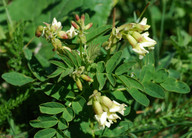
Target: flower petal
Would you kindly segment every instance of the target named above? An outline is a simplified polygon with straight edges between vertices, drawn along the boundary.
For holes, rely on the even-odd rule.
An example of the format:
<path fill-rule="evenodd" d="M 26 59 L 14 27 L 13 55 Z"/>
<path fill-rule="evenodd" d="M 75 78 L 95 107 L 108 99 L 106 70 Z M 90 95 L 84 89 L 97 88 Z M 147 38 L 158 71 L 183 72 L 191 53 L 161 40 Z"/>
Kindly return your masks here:
<path fill-rule="evenodd" d="M 148 18 L 144 17 L 139 24 L 144 25 L 148 24 L 147 23 L 147 19 Z"/>
<path fill-rule="evenodd" d="M 77 35 L 77 33 L 74 27 L 72 25 L 70 29 L 71 30 L 69 30 L 66 32 L 69 38 L 70 39 Z"/>

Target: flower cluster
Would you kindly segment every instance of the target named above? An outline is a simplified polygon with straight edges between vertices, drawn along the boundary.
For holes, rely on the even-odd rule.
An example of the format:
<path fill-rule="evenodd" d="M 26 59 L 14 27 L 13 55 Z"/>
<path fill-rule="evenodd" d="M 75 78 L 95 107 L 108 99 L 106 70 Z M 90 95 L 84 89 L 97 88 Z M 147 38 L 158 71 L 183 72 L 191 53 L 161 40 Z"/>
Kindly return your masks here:
<path fill-rule="evenodd" d="M 91 96 L 90 97 L 90 102 L 89 100 L 88 105 L 92 105 L 95 113 L 95 118 L 99 124 L 99 125 L 101 128 L 105 128 L 105 126 L 110 127 L 113 122 L 118 122 L 115 120 L 120 119 L 122 119 L 116 114 L 117 112 L 120 113 L 121 115 L 125 115 L 124 114 L 125 107 L 128 105 L 123 104 L 119 104 L 119 103 L 113 100 L 112 102 L 108 97 L 104 96 L 101 96 L 101 93 L 96 90 L 95 90 Z"/>
<path fill-rule="evenodd" d="M 61 22 L 58 22 L 55 17 L 52 22 L 52 24 L 44 23 L 46 26 L 38 26 L 36 30 L 36 34 L 34 34 L 38 37 L 42 36 L 46 38 L 47 40 L 51 42 L 54 47 L 54 49 L 66 49 L 70 51 L 72 50 L 68 47 L 64 46 L 62 46 L 62 41 L 61 43 L 60 39 L 71 39 L 77 35 L 78 34 L 76 29 L 75 29 L 72 25 L 70 29 L 66 31 L 66 32 L 62 30 L 62 27 Z"/>
<path fill-rule="evenodd" d="M 129 42 L 133 48 L 133 51 L 139 54 L 139 58 L 142 59 L 145 54 L 150 52 L 145 49 L 146 48 L 148 48 L 150 51 L 150 49 L 154 49 L 154 47 L 156 43 L 156 41 L 148 37 L 149 35 L 149 33 L 148 32 L 142 33 L 144 31 L 148 30 L 150 26 L 145 23 L 147 23 L 147 19 L 146 18 L 142 18 L 144 19 L 139 23 L 137 24 L 133 24 L 132 28 L 130 29 L 129 30 L 125 37 Z"/>
<path fill-rule="evenodd" d="M 81 42 L 81 43 L 86 44 L 86 43 L 87 39 L 86 41 L 85 31 L 91 28 L 93 24 L 94 23 L 87 23 L 89 24 L 85 25 L 85 16 L 84 13 L 82 16 L 81 14 L 81 19 L 77 14 L 75 15 L 76 23 L 75 21 L 71 21 L 72 26 L 79 31 L 78 32 L 79 35 L 78 35 Z"/>
<path fill-rule="evenodd" d="M 107 51 L 109 49 L 114 49 L 115 44 L 120 40 L 123 38 L 128 41 L 131 45 L 133 49 L 133 51 L 139 54 L 139 58 L 142 59 L 144 55 L 150 52 L 144 48 L 153 49 L 156 43 L 156 41 L 148 37 L 149 35 L 149 33 L 143 31 L 147 31 L 150 27 L 151 26 L 147 25 L 147 18 L 143 18 L 141 22 L 139 23 L 133 23 L 125 24 L 121 26 L 116 28 L 114 27 L 110 36 L 109 40 L 103 45 Z"/>
<path fill-rule="evenodd" d="M 71 74 L 70 75 L 76 83 L 77 86 L 80 91 L 84 90 L 83 89 L 83 86 L 81 80 L 81 79 L 88 82 L 93 82 L 93 79 L 86 74 L 85 72 L 85 68 L 86 67 L 82 66 L 77 69 Z"/>

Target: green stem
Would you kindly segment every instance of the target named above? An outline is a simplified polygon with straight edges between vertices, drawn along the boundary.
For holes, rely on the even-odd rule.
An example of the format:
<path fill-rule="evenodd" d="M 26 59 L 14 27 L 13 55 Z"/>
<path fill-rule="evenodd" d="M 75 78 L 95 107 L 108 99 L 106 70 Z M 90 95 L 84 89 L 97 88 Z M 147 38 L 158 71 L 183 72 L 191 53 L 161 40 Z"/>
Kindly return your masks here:
<path fill-rule="evenodd" d="M 138 23 L 140 20 L 142 16 L 145 12 L 150 3 L 148 2 L 147 4 L 140 15 L 136 22 Z"/>
<path fill-rule="evenodd" d="M 3 0 L 3 4 L 5 8 L 6 13 L 8 22 L 10 25 L 12 31 L 13 29 L 13 23 L 11 17 L 7 8 L 7 4 L 6 4 L 5 0 Z"/>
<path fill-rule="evenodd" d="M 162 12 L 162 17 L 161 22 L 160 35 L 159 48 L 159 50 L 162 44 L 163 37 L 164 29 L 164 22 L 166 7 L 166 0 L 161 1 L 163 2 L 163 6 L 162 9 L 163 7 Z"/>
<path fill-rule="evenodd" d="M 83 49 L 82 42 L 80 42 L 80 57 L 83 58 L 82 51 L 83 53 Z"/>
<path fill-rule="evenodd" d="M 162 10 L 161 25 L 160 29 L 160 33 L 159 44 L 157 45 L 156 52 L 156 65 L 158 65 L 159 59 L 160 49 L 162 45 L 163 38 L 164 28 L 164 21 L 166 9 L 166 0 L 163 0 L 162 2 L 162 4 L 163 2 L 162 7 L 163 5 Z"/>

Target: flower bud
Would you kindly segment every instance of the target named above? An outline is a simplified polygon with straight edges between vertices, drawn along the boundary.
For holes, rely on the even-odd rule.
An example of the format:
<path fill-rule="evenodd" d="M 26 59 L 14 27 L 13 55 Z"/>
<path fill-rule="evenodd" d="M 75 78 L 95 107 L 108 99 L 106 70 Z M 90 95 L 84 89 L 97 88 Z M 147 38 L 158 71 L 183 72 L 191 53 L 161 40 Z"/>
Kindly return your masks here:
<path fill-rule="evenodd" d="M 88 76 L 84 74 L 80 76 L 82 77 L 81 78 L 86 81 L 91 82 L 93 82 L 93 79 Z"/>
<path fill-rule="evenodd" d="M 137 45 L 137 41 L 129 34 L 127 34 L 126 37 L 129 42 L 132 46 L 133 47 L 135 47 Z"/>
<path fill-rule="evenodd" d="M 76 21 L 79 21 L 80 19 L 78 15 L 76 13 L 75 17 Z"/>
<path fill-rule="evenodd" d="M 132 36 L 139 42 L 143 42 L 143 36 L 139 33 L 135 31 L 132 33 Z"/>
<path fill-rule="evenodd" d="M 81 27 L 84 28 L 85 24 L 84 26 L 85 17 L 84 13 L 81 17 Z"/>
<path fill-rule="evenodd" d="M 53 40 L 52 41 L 52 45 L 53 45 L 55 49 L 63 47 L 62 46 L 62 44 L 60 40 L 56 38 Z"/>
<path fill-rule="evenodd" d="M 36 37 L 40 37 L 42 35 L 44 28 L 43 26 L 38 26 L 35 33 Z"/>
<path fill-rule="evenodd" d="M 81 82 L 79 78 L 76 79 L 76 84 L 80 91 L 82 91 L 83 87 Z"/>
<path fill-rule="evenodd" d="M 68 39 L 68 37 L 65 31 L 59 31 L 57 34 L 58 37 L 62 39 Z"/>
<path fill-rule="evenodd" d="M 95 114 L 99 115 L 103 113 L 102 107 L 100 103 L 97 101 L 93 101 L 93 105 L 92 103 Z"/>
<path fill-rule="evenodd" d="M 78 24 L 73 21 L 71 21 L 72 26 L 77 29 L 80 29 L 79 25 L 76 25 Z"/>
<path fill-rule="evenodd" d="M 90 23 L 85 26 L 85 30 L 87 30 L 91 28 L 93 24 L 94 23 Z"/>
<path fill-rule="evenodd" d="M 85 15 L 83 13 L 81 16 L 81 22 L 84 23 L 85 17 Z"/>
<path fill-rule="evenodd" d="M 113 103 L 109 98 L 105 96 L 101 96 L 101 103 L 106 106 L 106 107 L 111 108 L 111 107 Z"/>
<path fill-rule="evenodd" d="M 137 31 L 142 32 L 149 29 L 150 27 L 150 25 L 148 25 L 136 24 L 135 27 Z"/>

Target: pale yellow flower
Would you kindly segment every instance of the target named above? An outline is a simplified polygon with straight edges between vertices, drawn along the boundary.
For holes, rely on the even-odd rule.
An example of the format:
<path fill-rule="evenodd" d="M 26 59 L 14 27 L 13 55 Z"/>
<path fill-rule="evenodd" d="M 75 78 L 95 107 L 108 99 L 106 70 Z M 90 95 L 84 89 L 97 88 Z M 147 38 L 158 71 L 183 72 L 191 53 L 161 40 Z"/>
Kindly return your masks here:
<path fill-rule="evenodd" d="M 111 126 L 111 123 L 107 121 L 107 116 L 108 118 L 107 113 L 108 112 L 103 112 L 103 113 L 98 115 L 97 113 L 95 116 L 95 118 L 99 124 L 102 128 L 105 128 L 106 125 L 108 128 Z"/>
<path fill-rule="evenodd" d="M 119 114 L 124 115 L 124 110 L 127 110 L 124 108 L 128 105 L 124 104 L 120 104 L 117 102 L 113 100 L 113 103 L 110 109 L 109 108 L 109 112 L 113 113 L 116 112 L 121 113 Z"/>
<path fill-rule="evenodd" d="M 78 34 L 74 27 L 72 25 L 70 29 L 70 31 L 69 29 L 66 33 L 69 39 L 70 39 L 77 35 Z"/>
<path fill-rule="evenodd" d="M 56 18 L 53 18 L 52 25 L 52 27 L 53 25 L 56 30 L 61 27 L 61 22 L 57 22 Z"/>

